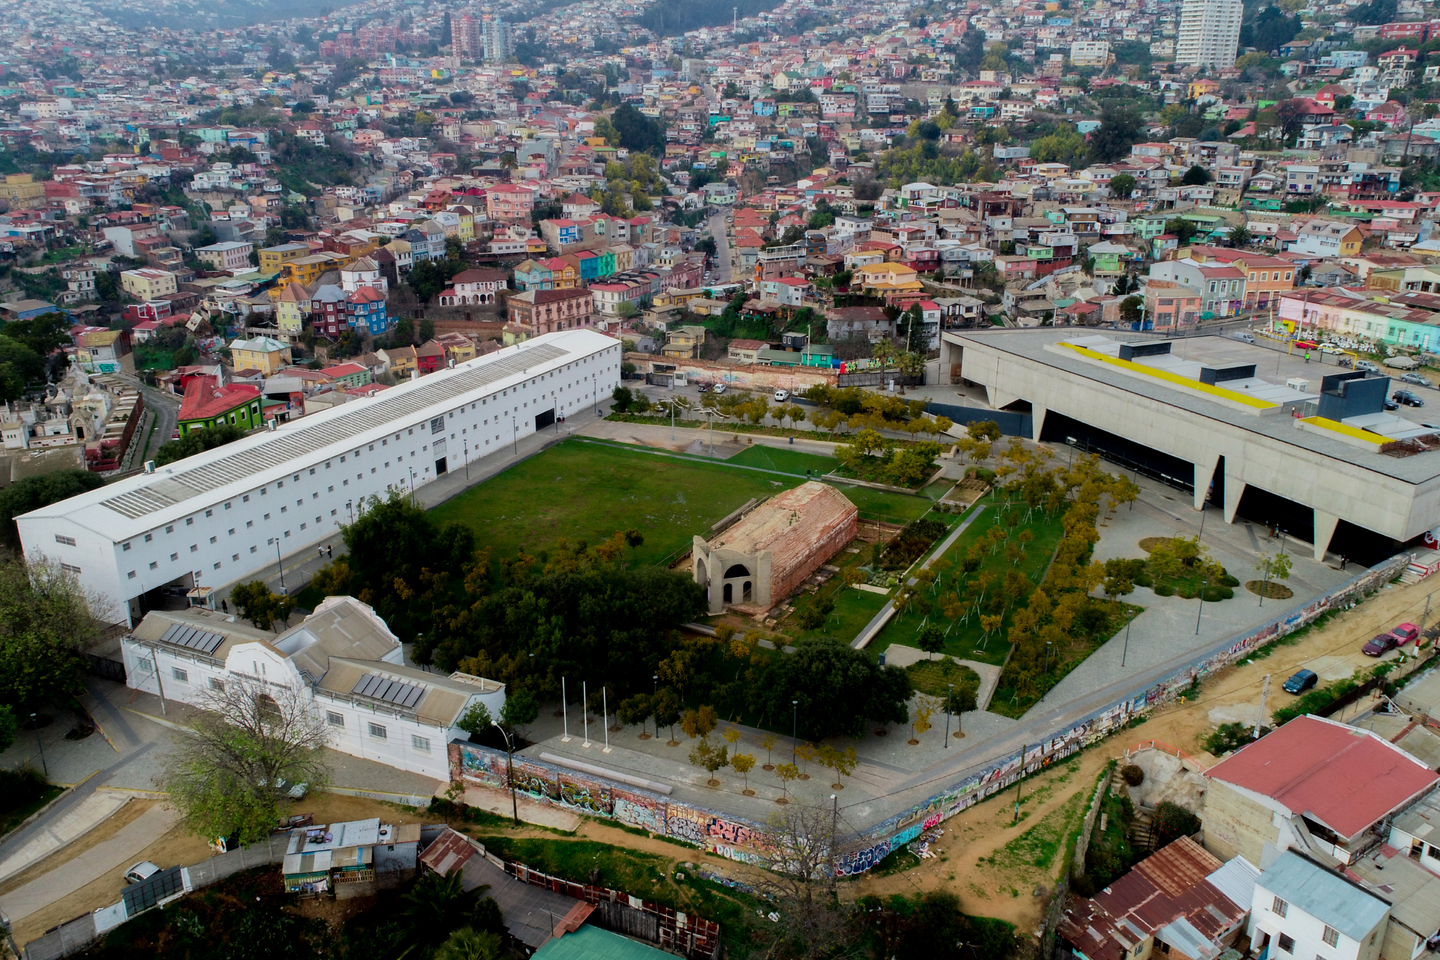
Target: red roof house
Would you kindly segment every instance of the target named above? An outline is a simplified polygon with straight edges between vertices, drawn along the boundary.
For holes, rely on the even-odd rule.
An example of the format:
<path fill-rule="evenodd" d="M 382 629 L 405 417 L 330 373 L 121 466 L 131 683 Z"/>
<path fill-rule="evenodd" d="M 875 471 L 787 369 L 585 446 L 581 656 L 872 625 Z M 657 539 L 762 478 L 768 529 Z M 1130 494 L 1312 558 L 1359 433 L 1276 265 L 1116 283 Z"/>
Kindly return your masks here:
<path fill-rule="evenodd" d="M 1206 773 L 1208 783 L 1203 814 L 1206 847 L 1221 856 L 1241 855 L 1257 865 L 1266 844 L 1298 847 L 1320 857 L 1328 857 L 1347 863 L 1365 846 L 1364 837 L 1375 827 L 1432 789 L 1440 777 L 1419 760 L 1374 733 L 1322 718 L 1307 715 L 1293 720 L 1220 762 Z"/>

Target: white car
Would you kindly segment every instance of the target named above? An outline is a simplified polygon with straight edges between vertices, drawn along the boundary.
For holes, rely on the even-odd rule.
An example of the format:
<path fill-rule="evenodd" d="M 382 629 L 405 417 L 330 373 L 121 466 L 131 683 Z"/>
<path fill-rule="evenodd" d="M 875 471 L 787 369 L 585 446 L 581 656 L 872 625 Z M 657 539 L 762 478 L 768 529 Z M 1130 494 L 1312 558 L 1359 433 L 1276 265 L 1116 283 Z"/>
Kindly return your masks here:
<path fill-rule="evenodd" d="M 789 397 L 789 395 L 787 391 L 783 389 L 777 389 L 774 393 L 773 398 L 775 403 L 783 403 L 787 401 Z"/>
<path fill-rule="evenodd" d="M 717 383 L 712 389 L 711 393 L 718 394 L 724 394 L 726 390 L 726 385 L 723 383 Z"/>
<path fill-rule="evenodd" d="M 127 884 L 137 884 L 160 872 L 160 868 L 151 861 L 140 861 L 125 871 L 124 878 Z"/>

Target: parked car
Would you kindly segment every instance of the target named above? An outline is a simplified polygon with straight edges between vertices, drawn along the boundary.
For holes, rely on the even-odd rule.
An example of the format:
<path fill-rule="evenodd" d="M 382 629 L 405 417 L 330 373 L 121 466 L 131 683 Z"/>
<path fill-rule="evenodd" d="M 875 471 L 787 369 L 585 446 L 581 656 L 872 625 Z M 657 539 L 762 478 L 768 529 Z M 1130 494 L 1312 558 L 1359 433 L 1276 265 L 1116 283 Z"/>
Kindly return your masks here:
<path fill-rule="evenodd" d="M 160 868 L 151 861 L 142 861 L 135 864 L 125 871 L 124 877 L 126 884 L 137 884 L 160 872 Z"/>
<path fill-rule="evenodd" d="M 1406 373 L 1399 378 L 1401 382 L 1414 385 L 1426 387 L 1433 387 L 1432 382 L 1424 376 L 1416 373 Z"/>
<path fill-rule="evenodd" d="M 1318 681 L 1318 676 L 1315 672 L 1308 669 L 1301 669 L 1285 681 L 1283 688 L 1286 692 L 1297 695 L 1315 686 Z"/>
<path fill-rule="evenodd" d="M 725 393 L 726 389 L 726 385 L 723 383 L 718 383 L 713 386 L 711 393 L 712 392 L 717 395 Z"/>
<path fill-rule="evenodd" d="M 1368 360 L 1360 359 L 1355 362 L 1356 369 L 1374 373 L 1381 373 L 1380 368 L 1374 363 Z"/>
<path fill-rule="evenodd" d="M 1420 407 L 1424 406 L 1424 401 L 1416 395 L 1410 391 L 1400 390 L 1393 393 L 1391 399 L 1400 404 L 1413 407 Z"/>
<path fill-rule="evenodd" d="M 1362 653 L 1368 656 L 1378 657 L 1395 648 L 1398 643 L 1397 638 L 1392 634 L 1387 633 L 1375 636 L 1362 647 Z"/>
<path fill-rule="evenodd" d="M 783 403 L 787 401 L 789 397 L 789 395 L 787 391 L 783 389 L 777 389 L 774 393 L 773 398 L 775 403 Z"/>
<path fill-rule="evenodd" d="M 1385 411 L 1397 411 L 1399 408 L 1399 404 L 1391 399 L 1384 399 L 1382 404 Z"/>
<path fill-rule="evenodd" d="M 1414 623 L 1406 622 L 1396 626 L 1392 631 L 1390 635 L 1396 639 L 1397 645 L 1401 645 L 1415 641 L 1419 635 L 1419 629 Z"/>
<path fill-rule="evenodd" d="M 1255 337 L 1248 331 L 1235 331 L 1231 333 L 1231 338 L 1251 344 L 1257 343 Z"/>
<path fill-rule="evenodd" d="M 1340 355 L 1344 353 L 1343 349 L 1333 344 L 1327 343 L 1321 345 L 1321 352 L 1330 355 Z"/>

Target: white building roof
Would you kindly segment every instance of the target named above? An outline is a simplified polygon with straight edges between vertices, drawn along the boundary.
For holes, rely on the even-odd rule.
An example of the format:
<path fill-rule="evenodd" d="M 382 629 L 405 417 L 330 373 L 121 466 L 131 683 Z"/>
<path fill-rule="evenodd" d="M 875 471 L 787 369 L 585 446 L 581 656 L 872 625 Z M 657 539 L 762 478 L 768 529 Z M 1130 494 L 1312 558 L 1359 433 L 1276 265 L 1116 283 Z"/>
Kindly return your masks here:
<path fill-rule="evenodd" d="M 298 472 L 342 454 L 355 453 L 393 432 L 398 421 L 413 423 L 453 408 L 461 397 L 489 396 L 618 345 L 614 338 L 583 328 L 544 335 L 392 388 L 368 398 L 356 400 L 171 464 L 152 474 L 140 474 L 30 512 L 28 518 L 64 518 L 115 544 Z"/>

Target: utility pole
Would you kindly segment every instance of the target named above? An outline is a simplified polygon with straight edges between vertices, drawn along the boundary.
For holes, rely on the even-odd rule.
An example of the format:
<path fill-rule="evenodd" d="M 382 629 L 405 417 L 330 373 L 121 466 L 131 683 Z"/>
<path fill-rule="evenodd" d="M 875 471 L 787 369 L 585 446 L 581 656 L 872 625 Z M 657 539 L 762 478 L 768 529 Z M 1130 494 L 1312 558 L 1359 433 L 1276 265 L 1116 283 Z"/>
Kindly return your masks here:
<path fill-rule="evenodd" d="M 1416 648 L 1417 654 L 1423 639 L 1424 631 L 1430 605 L 1431 598 L 1435 594 L 1427 595 L 1425 607 L 1420 620 L 1419 627 L 1416 638 Z"/>
<path fill-rule="evenodd" d="M 1019 773 L 1017 779 L 1017 793 L 1015 801 L 1014 816 L 1013 822 L 1018 824 L 1021 800 L 1025 760 L 1025 751 L 1028 744 L 1022 744 L 1022 748 L 1020 752 L 1020 762 Z"/>
<path fill-rule="evenodd" d="M 838 830 L 838 798 L 836 794 L 832 794 L 832 832 L 829 847 L 829 871 L 832 889 L 836 879 L 835 858 L 835 849 Z"/>
<path fill-rule="evenodd" d="M 1254 738 L 1258 739 L 1260 735 L 1260 731 L 1265 715 L 1265 709 L 1270 681 L 1270 674 L 1265 674 L 1262 687 L 1262 694 L 1259 711 L 1256 718 L 1253 733 Z"/>

